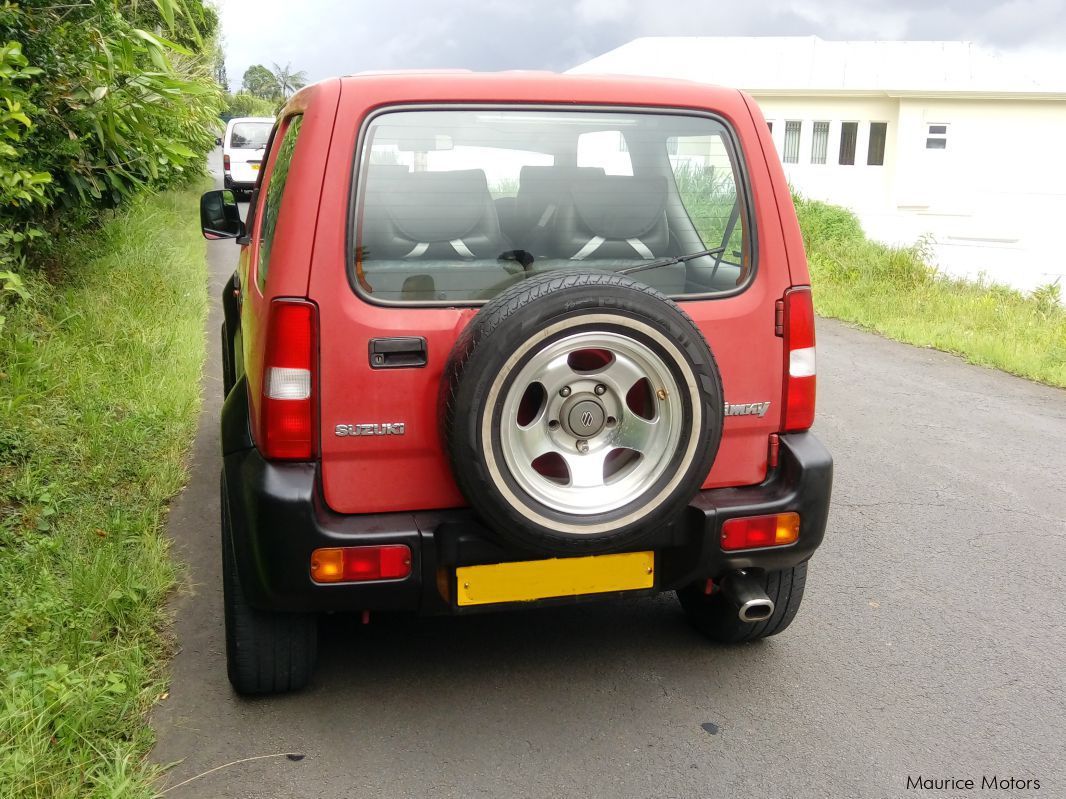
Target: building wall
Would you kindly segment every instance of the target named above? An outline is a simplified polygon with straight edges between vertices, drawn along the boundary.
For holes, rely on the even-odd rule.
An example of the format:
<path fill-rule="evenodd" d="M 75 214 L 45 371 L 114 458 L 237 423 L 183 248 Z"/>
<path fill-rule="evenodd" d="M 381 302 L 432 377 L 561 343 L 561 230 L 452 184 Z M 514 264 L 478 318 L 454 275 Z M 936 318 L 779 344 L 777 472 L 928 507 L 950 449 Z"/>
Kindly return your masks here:
<path fill-rule="evenodd" d="M 924 237 L 930 243 L 933 260 L 944 272 L 971 278 L 982 277 L 1026 290 L 1057 279 L 1066 291 L 1066 250 L 1059 240 L 1059 229 L 1066 224 L 1066 160 L 1060 153 L 1066 138 L 1066 102 L 1054 101 L 920 99 L 879 97 L 784 97 L 754 95 L 773 129 L 773 139 L 783 155 L 787 120 L 802 122 L 798 163 L 783 165 L 790 182 L 804 195 L 852 208 L 871 237 L 893 244 L 911 244 Z M 872 166 L 865 163 L 871 122 L 888 122 L 884 166 Z M 842 121 L 859 122 L 855 166 L 837 164 Z M 810 163 L 815 120 L 830 121 L 826 165 Z M 927 149 L 930 123 L 947 125 L 945 149 Z"/>

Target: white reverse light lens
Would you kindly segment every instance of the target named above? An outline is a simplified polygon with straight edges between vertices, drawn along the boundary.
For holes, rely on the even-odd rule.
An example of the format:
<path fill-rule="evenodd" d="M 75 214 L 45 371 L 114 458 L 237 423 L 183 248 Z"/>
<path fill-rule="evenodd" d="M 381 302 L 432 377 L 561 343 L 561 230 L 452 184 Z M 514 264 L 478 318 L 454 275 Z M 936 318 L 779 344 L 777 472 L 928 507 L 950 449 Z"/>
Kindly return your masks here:
<path fill-rule="evenodd" d="M 789 364 L 789 375 L 796 378 L 805 377 L 810 377 L 816 375 L 816 359 L 814 347 L 808 347 L 790 351 Z"/>
<path fill-rule="evenodd" d="M 272 399 L 283 400 L 302 400 L 310 397 L 311 379 L 310 371 L 305 369 L 278 367 L 270 367 L 267 386 L 267 396 Z"/>

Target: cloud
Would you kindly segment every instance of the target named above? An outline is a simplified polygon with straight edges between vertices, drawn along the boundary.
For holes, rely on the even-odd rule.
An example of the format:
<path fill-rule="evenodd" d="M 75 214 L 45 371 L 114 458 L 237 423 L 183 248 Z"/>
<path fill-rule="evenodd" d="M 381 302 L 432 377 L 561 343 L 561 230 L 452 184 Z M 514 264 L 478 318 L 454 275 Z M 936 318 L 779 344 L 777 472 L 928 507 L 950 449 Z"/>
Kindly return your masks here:
<path fill-rule="evenodd" d="M 1066 46 L 1066 0 L 940 0 L 934 5 L 925 0 L 753 0 L 741 3 L 707 0 L 538 0 L 534 3 L 509 0 L 390 0 L 386 2 L 360 0 L 223 0 L 221 12 L 230 78 L 237 85 L 245 69 L 253 63 L 290 63 L 314 79 L 364 70 L 408 68 L 531 69 L 564 70 L 642 35 L 817 35 L 832 39 L 856 38 L 969 39 L 997 47 L 1057 49 Z"/>

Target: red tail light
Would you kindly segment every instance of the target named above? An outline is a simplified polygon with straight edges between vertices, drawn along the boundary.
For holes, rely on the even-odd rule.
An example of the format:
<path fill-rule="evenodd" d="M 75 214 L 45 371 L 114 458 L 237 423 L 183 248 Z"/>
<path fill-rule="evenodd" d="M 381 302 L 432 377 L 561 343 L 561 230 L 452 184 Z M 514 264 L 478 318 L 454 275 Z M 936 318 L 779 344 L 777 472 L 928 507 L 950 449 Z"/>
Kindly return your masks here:
<path fill-rule="evenodd" d="M 795 511 L 780 514 L 734 518 L 724 522 L 721 529 L 721 548 L 726 551 L 785 546 L 794 543 L 798 540 L 800 529 L 800 517 Z"/>
<path fill-rule="evenodd" d="M 315 305 L 303 300 L 274 300 L 271 305 L 268 327 L 263 387 L 261 428 L 263 432 L 262 453 L 268 459 L 311 460 L 314 450 L 314 432 L 316 338 L 317 318 Z"/>
<path fill-rule="evenodd" d="M 229 171 L 231 167 L 230 154 L 223 154 L 223 162 L 224 170 Z"/>
<path fill-rule="evenodd" d="M 315 582 L 324 583 L 392 579 L 401 579 L 410 575 L 412 570 L 411 550 L 407 545 L 397 544 L 317 549 L 311 555 L 310 569 L 312 578 Z"/>
<path fill-rule="evenodd" d="M 783 418 L 782 427 L 783 431 L 800 431 L 808 429 L 813 423 L 815 415 L 816 375 L 814 312 L 810 287 L 797 287 L 789 290 L 784 297 L 784 309 L 783 328 L 785 360 L 784 365 Z"/>

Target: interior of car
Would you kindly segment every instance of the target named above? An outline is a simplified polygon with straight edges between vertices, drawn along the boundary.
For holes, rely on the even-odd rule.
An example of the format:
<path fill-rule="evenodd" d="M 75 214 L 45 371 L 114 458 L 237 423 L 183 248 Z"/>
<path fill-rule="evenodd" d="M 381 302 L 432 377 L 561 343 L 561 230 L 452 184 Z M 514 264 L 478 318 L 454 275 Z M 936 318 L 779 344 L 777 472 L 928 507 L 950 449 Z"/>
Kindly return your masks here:
<path fill-rule="evenodd" d="M 473 303 L 487 300 L 514 283 L 549 269 L 632 271 L 632 276 L 675 298 L 733 291 L 748 280 L 752 263 L 742 183 L 728 134 L 721 122 L 700 116 L 628 113 L 548 112 L 406 111 L 382 115 L 369 125 L 364 141 L 355 216 L 357 228 L 354 273 L 359 289 L 374 299 L 394 302 Z"/>

